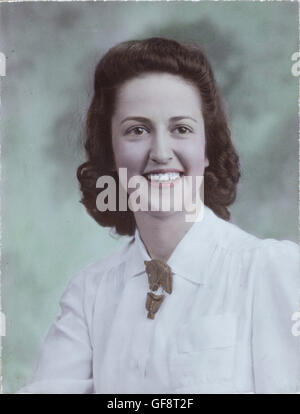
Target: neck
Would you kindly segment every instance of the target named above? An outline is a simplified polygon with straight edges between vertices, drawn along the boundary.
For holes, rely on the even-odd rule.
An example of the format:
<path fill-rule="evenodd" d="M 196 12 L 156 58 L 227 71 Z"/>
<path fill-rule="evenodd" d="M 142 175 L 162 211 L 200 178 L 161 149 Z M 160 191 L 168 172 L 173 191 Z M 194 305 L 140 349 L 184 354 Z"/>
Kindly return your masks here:
<path fill-rule="evenodd" d="M 177 212 L 168 216 L 151 215 L 147 212 L 140 212 L 135 212 L 135 219 L 142 240 L 149 255 L 153 259 L 159 259 L 167 262 L 176 247 L 181 240 L 193 224 L 192 222 L 186 222 L 184 212 Z"/>

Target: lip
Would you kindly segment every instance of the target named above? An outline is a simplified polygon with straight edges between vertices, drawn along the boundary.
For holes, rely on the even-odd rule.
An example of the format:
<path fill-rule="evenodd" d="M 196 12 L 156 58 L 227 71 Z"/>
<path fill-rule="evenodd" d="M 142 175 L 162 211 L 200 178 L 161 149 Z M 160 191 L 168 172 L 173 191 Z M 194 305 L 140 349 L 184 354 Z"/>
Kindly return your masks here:
<path fill-rule="evenodd" d="M 168 169 L 162 169 L 152 170 L 143 174 L 143 175 L 147 180 L 150 184 L 152 186 L 158 187 L 160 188 L 172 186 L 176 185 L 181 179 L 184 174 L 184 171 L 178 169 L 174 169 L 170 168 Z M 167 173 L 171 173 L 173 172 L 178 173 L 181 175 L 179 177 L 174 180 L 167 181 L 163 182 L 155 181 L 150 181 L 147 177 L 147 175 L 152 174 Z"/>
<path fill-rule="evenodd" d="M 167 173 L 171 173 L 173 172 L 177 173 L 184 174 L 184 171 L 178 169 L 174 169 L 170 168 L 168 169 L 161 169 L 151 170 L 146 172 L 141 175 L 145 176 L 151 174 Z"/>

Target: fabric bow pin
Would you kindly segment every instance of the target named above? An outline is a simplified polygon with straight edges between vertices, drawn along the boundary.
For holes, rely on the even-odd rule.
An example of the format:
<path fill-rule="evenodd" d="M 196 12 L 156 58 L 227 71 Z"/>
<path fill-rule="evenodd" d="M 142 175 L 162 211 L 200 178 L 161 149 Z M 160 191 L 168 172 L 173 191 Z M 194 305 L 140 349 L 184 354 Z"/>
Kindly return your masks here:
<path fill-rule="evenodd" d="M 153 259 L 150 261 L 144 261 L 145 266 L 148 277 L 149 288 L 153 291 L 157 291 L 160 287 L 166 292 L 171 295 L 172 291 L 172 272 L 170 267 L 164 262 L 158 259 Z M 148 313 L 147 317 L 150 319 L 154 319 L 156 313 L 160 307 L 164 299 L 165 295 L 157 295 L 152 292 L 147 292 L 146 307 Z"/>

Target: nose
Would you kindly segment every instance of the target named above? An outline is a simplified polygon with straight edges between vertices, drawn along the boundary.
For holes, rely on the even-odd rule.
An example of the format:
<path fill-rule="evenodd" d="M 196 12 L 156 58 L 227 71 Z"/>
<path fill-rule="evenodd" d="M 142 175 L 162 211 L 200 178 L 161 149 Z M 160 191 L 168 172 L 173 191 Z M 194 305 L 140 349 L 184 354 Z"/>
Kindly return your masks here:
<path fill-rule="evenodd" d="M 158 132 L 153 136 L 152 143 L 149 158 L 153 161 L 157 163 L 164 164 L 168 163 L 173 157 L 173 155 L 171 147 L 170 140 L 167 133 L 162 132 Z"/>

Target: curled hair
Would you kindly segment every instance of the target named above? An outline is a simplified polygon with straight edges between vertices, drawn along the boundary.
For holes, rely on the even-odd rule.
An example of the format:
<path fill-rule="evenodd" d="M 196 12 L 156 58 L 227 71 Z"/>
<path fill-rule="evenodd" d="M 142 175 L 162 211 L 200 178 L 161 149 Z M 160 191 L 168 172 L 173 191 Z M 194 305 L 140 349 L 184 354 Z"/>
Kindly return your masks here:
<path fill-rule="evenodd" d="M 133 235 L 136 227 L 135 219 L 132 210 L 118 211 L 118 198 L 117 202 L 117 211 L 110 211 L 100 212 L 96 206 L 96 199 L 99 192 L 96 187 L 96 180 L 103 175 L 113 176 L 118 186 L 119 180 L 117 173 L 114 169 L 114 161 L 111 134 L 111 120 L 114 109 L 118 88 L 126 81 L 147 72 L 162 72 L 177 75 L 193 83 L 199 91 L 201 97 L 203 118 L 205 127 L 206 155 L 209 161 L 209 165 L 204 171 L 204 203 L 214 211 L 216 215 L 226 220 L 230 220 L 230 214 L 227 207 L 233 203 L 236 197 L 236 188 L 240 176 L 239 159 L 231 140 L 231 136 L 214 76 L 207 58 L 199 47 L 163 38 L 151 38 L 147 39 L 123 42 L 109 50 L 100 60 L 96 68 L 94 80 L 94 95 L 87 115 L 85 148 L 88 160 L 77 168 L 77 174 L 82 194 L 82 202 L 91 216 L 102 226 L 115 228 L 116 232 L 121 235 Z"/>

